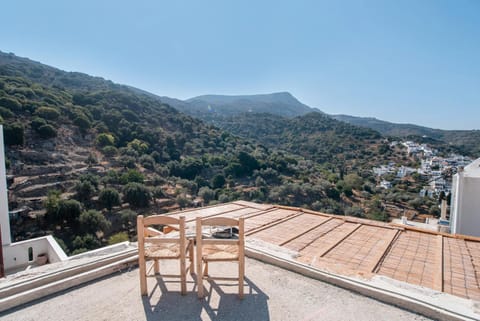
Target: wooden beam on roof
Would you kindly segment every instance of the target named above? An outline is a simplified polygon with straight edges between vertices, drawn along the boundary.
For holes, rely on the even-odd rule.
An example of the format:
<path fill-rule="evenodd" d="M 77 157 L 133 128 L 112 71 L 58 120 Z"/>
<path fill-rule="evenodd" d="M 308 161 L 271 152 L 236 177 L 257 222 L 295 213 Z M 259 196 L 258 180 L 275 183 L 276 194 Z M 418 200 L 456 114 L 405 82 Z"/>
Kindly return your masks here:
<path fill-rule="evenodd" d="M 299 233 L 293 237 L 289 239 L 288 239 L 280 244 L 278 245 L 283 246 L 288 243 L 301 236 L 302 235 L 307 233 L 330 221 L 335 218 L 331 217 L 329 217 L 329 218 L 318 224 L 317 224 L 310 228 Z"/>
<path fill-rule="evenodd" d="M 248 236 L 256 233 L 274 226 L 282 223 L 299 216 L 303 214 L 302 212 L 298 212 L 298 213 L 291 214 L 284 218 L 277 221 L 274 221 L 261 226 L 248 231 L 248 232 L 245 233 L 245 236 Z"/>
<path fill-rule="evenodd" d="M 436 261 L 435 259 L 436 270 L 434 275 L 433 286 L 434 289 L 439 291 L 444 292 L 444 244 L 443 235 L 437 235 L 437 249 L 435 255 Z"/>
<path fill-rule="evenodd" d="M 386 242 L 384 247 L 383 250 L 379 250 L 377 254 L 378 255 L 373 255 L 372 264 L 371 266 L 366 269 L 370 272 L 375 273 L 376 273 L 381 264 L 381 263 L 392 247 L 395 242 L 395 241 L 402 232 L 398 230 L 395 231 L 395 232 L 390 235 L 390 237 L 386 238 Z"/>
<path fill-rule="evenodd" d="M 325 255 L 342 242 L 357 230 L 363 225 L 361 224 L 356 224 L 352 229 L 340 237 L 333 243 L 329 246 L 327 247 L 317 254 L 317 257 L 322 257 Z M 352 224 L 354 223 L 350 223 L 348 224 Z"/>

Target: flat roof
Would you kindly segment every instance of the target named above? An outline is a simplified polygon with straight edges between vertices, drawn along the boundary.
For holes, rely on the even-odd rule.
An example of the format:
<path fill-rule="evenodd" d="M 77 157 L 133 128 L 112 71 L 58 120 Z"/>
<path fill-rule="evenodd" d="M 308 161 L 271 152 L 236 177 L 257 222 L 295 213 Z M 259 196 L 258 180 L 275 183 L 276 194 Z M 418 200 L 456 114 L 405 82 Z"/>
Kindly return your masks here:
<path fill-rule="evenodd" d="M 52 320 L 61 321 L 84 320 L 164 320 L 177 321 L 200 320 L 242 320 L 246 321 L 291 320 L 300 321 L 329 320 L 380 320 L 405 321 L 413 320 L 424 321 L 429 319 L 344 289 L 288 271 L 278 267 L 247 258 L 246 263 L 245 297 L 241 302 L 236 294 L 237 286 L 228 286 L 225 282 L 217 281 L 213 283 L 203 282 L 210 295 L 204 300 L 198 300 L 194 283 L 190 275 L 187 276 L 187 296 L 181 296 L 178 279 L 148 278 L 149 297 L 140 296 L 138 269 L 125 270 L 99 280 L 43 299 L 0 314 L 2 321 Z M 160 270 L 164 273 L 178 273 L 178 261 L 161 261 Z M 228 273 L 235 268 L 224 263 L 210 265 L 210 273 Z"/>
<path fill-rule="evenodd" d="M 187 222 L 193 222 L 197 216 L 204 217 L 222 216 L 235 218 L 244 217 L 247 243 L 263 242 L 290 253 L 293 260 L 320 270 L 342 275 L 359 277 L 369 279 L 377 275 L 451 294 L 460 297 L 480 302 L 480 238 L 442 233 L 411 227 L 380 222 L 352 217 L 326 214 L 305 209 L 240 201 L 174 213 L 173 216 L 185 216 Z"/>

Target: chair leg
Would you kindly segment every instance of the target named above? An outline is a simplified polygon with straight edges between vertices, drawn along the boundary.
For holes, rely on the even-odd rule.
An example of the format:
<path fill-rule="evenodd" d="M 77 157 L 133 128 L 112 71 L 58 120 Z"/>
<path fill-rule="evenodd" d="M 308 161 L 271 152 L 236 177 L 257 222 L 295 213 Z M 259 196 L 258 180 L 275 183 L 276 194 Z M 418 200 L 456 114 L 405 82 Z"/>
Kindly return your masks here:
<path fill-rule="evenodd" d="M 192 274 L 192 276 L 195 272 L 194 255 L 194 241 L 192 240 L 190 240 L 189 248 L 189 252 L 190 268 L 190 274 Z"/>
<path fill-rule="evenodd" d="M 155 274 L 159 274 L 160 273 L 159 266 L 159 261 L 160 260 L 156 259 L 154 261 L 154 272 Z"/>
<path fill-rule="evenodd" d="M 143 257 L 139 257 L 139 268 L 140 284 L 141 294 L 142 296 L 146 296 L 148 293 L 147 285 L 146 270 L 146 265 L 145 258 Z"/>
<path fill-rule="evenodd" d="M 205 261 L 205 264 L 204 275 L 207 276 L 209 275 L 208 262 L 209 261 Z"/>
<path fill-rule="evenodd" d="M 197 268 L 196 270 L 197 274 L 197 290 L 198 298 L 202 298 L 204 297 L 203 278 L 203 272 L 201 255 L 198 255 L 198 251 L 197 254 L 197 260 L 196 264 Z"/>
<path fill-rule="evenodd" d="M 244 295 L 244 279 L 245 269 L 244 260 L 240 259 L 238 263 L 239 263 L 239 298 L 242 299 L 243 299 Z"/>
<path fill-rule="evenodd" d="M 180 264 L 181 288 L 181 293 L 182 295 L 186 295 L 186 264 L 185 257 L 184 257 L 180 260 Z"/>

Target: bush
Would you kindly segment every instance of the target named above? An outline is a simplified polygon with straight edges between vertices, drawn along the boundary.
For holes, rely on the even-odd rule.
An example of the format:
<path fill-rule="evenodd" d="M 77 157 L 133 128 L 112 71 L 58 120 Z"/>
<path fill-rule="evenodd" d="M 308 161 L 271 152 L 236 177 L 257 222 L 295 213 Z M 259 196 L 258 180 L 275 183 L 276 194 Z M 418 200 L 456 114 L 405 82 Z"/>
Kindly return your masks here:
<path fill-rule="evenodd" d="M 36 110 L 35 114 L 43 118 L 50 120 L 55 120 L 59 118 L 60 114 L 58 110 L 54 108 L 50 107 L 41 107 Z"/>
<path fill-rule="evenodd" d="M 212 188 L 217 189 L 217 188 L 221 188 L 224 186 L 226 181 L 224 175 L 220 174 L 218 174 L 214 176 L 212 180 Z"/>
<path fill-rule="evenodd" d="M 14 116 L 14 113 L 10 110 L 4 107 L 0 107 L 0 116 L 2 116 L 4 118 L 10 118 Z"/>
<path fill-rule="evenodd" d="M 100 147 L 110 146 L 115 144 L 115 140 L 113 135 L 111 134 L 106 133 L 102 133 L 98 135 L 96 139 L 96 145 Z"/>
<path fill-rule="evenodd" d="M 17 111 L 21 109 L 22 107 L 20 103 L 16 99 L 7 97 L 3 97 L 1 98 L 0 99 L 0 106 L 2 106 L 14 111 Z"/>
<path fill-rule="evenodd" d="M 75 200 L 59 200 L 58 203 L 58 209 L 56 214 L 56 218 L 59 220 L 64 220 L 71 224 L 77 223 L 76 222 L 82 211 L 82 204 Z"/>
<path fill-rule="evenodd" d="M 88 201 L 93 195 L 95 191 L 95 187 L 88 181 L 81 181 L 76 183 L 75 188 L 77 198 L 82 201 Z"/>
<path fill-rule="evenodd" d="M 215 199 L 215 191 L 214 191 L 208 187 L 201 187 L 198 193 L 199 196 L 203 199 L 205 204 L 207 204 L 211 201 Z"/>
<path fill-rule="evenodd" d="M 132 183 L 130 182 L 143 183 L 144 181 L 144 176 L 139 172 L 133 169 L 130 169 L 120 177 L 120 182 L 123 184 Z"/>
<path fill-rule="evenodd" d="M 87 234 L 83 236 L 76 236 L 72 243 L 73 246 L 76 250 L 72 252 L 72 254 L 77 253 L 85 252 L 84 249 L 91 250 L 100 247 L 101 243 L 94 235 L 90 234 Z"/>
<path fill-rule="evenodd" d="M 40 117 L 34 117 L 31 122 L 31 128 L 35 130 L 36 132 L 41 126 L 46 125 L 47 125 L 47 121 L 44 119 Z"/>
<path fill-rule="evenodd" d="M 134 227 L 136 226 L 137 218 L 137 213 L 129 209 L 126 209 L 119 212 L 120 216 L 120 219 L 125 228 Z"/>
<path fill-rule="evenodd" d="M 95 233 L 98 231 L 105 231 L 110 228 L 111 224 L 105 217 L 101 212 L 94 210 L 89 210 L 81 213 L 79 217 L 79 222 L 82 230 L 87 233 Z"/>
<path fill-rule="evenodd" d="M 37 130 L 36 130 L 40 137 L 44 139 L 53 138 L 57 136 L 57 134 L 56 129 L 52 126 L 48 124 L 40 126 Z"/>
<path fill-rule="evenodd" d="M 128 202 L 131 206 L 136 207 L 148 207 L 151 199 L 151 194 L 148 188 L 144 185 L 139 183 L 134 182 L 132 183 L 128 183 L 125 187 L 123 193 L 123 198 L 124 202 Z"/>
<path fill-rule="evenodd" d="M 17 145 L 22 146 L 24 143 L 24 128 L 22 124 L 20 123 L 12 123 L 14 124 L 9 124 L 4 126 L 4 141 L 7 146 L 12 146 Z"/>
<path fill-rule="evenodd" d="M 120 232 L 111 236 L 108 240 L 108 244 L 111 245 L 118 243 L 124 242 L 129 240 L 128 234 L 125 232 Z"/>
<path fill-rule="evenodd" d="M 100 204 L 109 210 L 111 210 L 113 206 L 117 206 L 121 204 L 120 200 L 120 196 L 116 189 L 110 188 L 105 188 L 100 192 L 99 196 L 99 200 Z"/>
<path fill-rule="evenodd" d="M 112 157 L 117 155 L 118 151 L 114 146 L 105 146 L 102 150 L 103 154 L 108 157 Z"/>
<path fill-rule="evenodd" d="M 74 119 L 73 123 L 77 126 L 78 126 L 81 131 L 83 132 L 87 130 L 91 127 L 91 123 L 89 119 L 84 115 L 80 115 Z"/>

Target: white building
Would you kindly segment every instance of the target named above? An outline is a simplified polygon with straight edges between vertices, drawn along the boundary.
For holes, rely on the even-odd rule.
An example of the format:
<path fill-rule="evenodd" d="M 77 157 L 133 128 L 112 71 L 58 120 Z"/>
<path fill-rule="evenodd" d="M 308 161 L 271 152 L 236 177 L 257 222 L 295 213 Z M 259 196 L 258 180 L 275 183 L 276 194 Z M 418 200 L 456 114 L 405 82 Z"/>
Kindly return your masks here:
<path fill-rule="evenodd" d="M 5 272 L 33 267 L 43 260 L 47 260 L 51 263 L 66 260 L 67 256 L 52 236 L 46 236 L 12 243 L 10 225 L 6 177 L 5 160 L 3 133 L 3 126 L 0 125 L 0 218 L 2 245 L 3 262 L 0 262 L 3 266 Z M 43 257 L 46 259 L 39 259 Z"/>
<path fill-rule="evenodd" d="M 453 177 L 452 189 L 451 212 L 450 218 L 451 224 L 451 232 L 455 234 L 462 234 L 476 236 L 480 237 L 480 158 L 465 167 L 463 171 L 459 170 Z"/>

